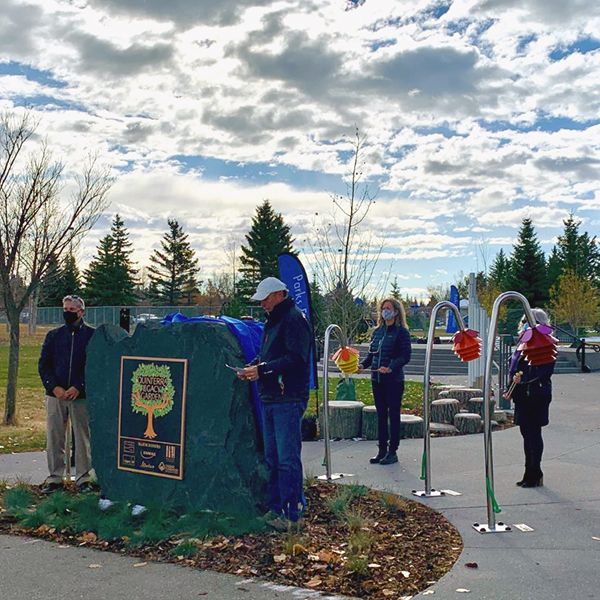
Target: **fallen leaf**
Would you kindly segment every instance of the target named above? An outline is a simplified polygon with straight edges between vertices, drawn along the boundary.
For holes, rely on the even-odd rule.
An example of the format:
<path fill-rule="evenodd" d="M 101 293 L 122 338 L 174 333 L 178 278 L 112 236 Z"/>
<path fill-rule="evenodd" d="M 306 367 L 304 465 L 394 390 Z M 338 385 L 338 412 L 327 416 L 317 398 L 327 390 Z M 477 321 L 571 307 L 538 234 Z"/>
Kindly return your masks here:
<path fill-rule="evenodd" d="M 382 589 L 382 594 L 387 597 L 391 597 L 391 596 L 395 595 L 396 592 L 393 590 L 388 589 L 384 589 L 383 591 Z"/>
<path fill-rule="evenodd" d="M 136 563 L 132 566 L 135 568 L 143 567 L 147 565 L 147 562 L 138 562 L 140 563 Z"/>
<path fill-rule="evenodd" d="M 97 540 L 97 536 L 95 533 L 91 532 L 86 532 L 79 537 L 80 540 L 85 543 L 92 543 L 96 541 Z"/>
<path fill-rule="evenodd" d="M 381 565 L 376 563 L 369 563 L 368 566 L 370 568 L 381 568 Z"/>
<path fill-rule="evenodd" d="M 87 567 L 93 569 L 99 568 L 102 568 L 102 565 L 100 564 L 91 564 Z"/>
<path fill-rule="evenodd" d="M 427 590 L 422 593 L 422 595 L 432 595 L 436 592 L 433 590 Z"/>
<path fill-rule="evenodd" d="M 592 539 L 598 541 L 600 541 L 600 537 L 592 536 Z"/>
<path fill-rule="evenodd" d="M 457 587 L 456 592 L 461 593 L 470 593 L 470 590 L 465 588 L 458 588 Z"/>
<path fill-rule="evenodd" d="M 308 581 L 305 585 L 310 588 L 315 588 L 322 584 L 322 580 L 318 577 L 314 577 Z"/>
<path fill-rule="evenodd" d="M 306 554 L 308 553 L 307 549 L 301 544 L 297 543 L 293 545 L 292 550 L 292 554 L 293 556 L 297 556 L 302 554 Z"/>
<path fill-rule="evenodd" d="M 318 553 L 318 557 L 320 561 L 327 563 L 331 563 L 335 562 L 339 560 L 337 556 L 331 552 L 330 552 L 323 550 Z"/>
<path fill-rule="evenodd" d="M 286 554 L 281 554 L 279 555 L 275 555 L 274 554 L 273 559 L 275 563 L 280 563 L 285 561 L 287 557 Z"/>
<path fill-rule="evenodd" d="M 401 573 L 405 578 L 409 578 L 410 576 L 410 572 L 403 570 L 405 571 L 401 571 Z"/>
<path fill-rule="evenodd" d="M 466 564 L 465 562 L 465 567 L 469 568 L 473 568 L 474 569 L 478 568 L 478 563 L 476 562 L 467 562 Z"/>

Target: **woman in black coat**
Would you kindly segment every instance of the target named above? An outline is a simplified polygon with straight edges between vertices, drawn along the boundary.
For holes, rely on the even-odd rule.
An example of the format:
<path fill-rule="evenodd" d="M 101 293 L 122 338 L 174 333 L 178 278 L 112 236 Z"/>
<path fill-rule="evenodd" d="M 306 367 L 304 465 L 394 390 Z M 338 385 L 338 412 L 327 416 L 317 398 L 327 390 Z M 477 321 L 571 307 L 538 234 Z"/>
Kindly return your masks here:
<path fill-rule="evenodd" d="M 361 369 L 371 368 L 372 389 L 378 418 L 378 441 L 379 449 L 377 455 L 370 459 L 370 463 L 386 465 L 398 462 L 397 452 L 400 436 L 400 419 L 402 398 L 404 389 L 404 377 L 403 366 L 409 362 L 411 355 L 411 345 L 405 313 L 402 303 L 392 297 L 382 301 L 379 308 L 378 326 L 373 333 L 367 357 L 361 364 Z"/>
<path fill-rule="evenodd" d="M 554 362 L 538 366 L 532 366 L 521 356 L 521 352 L 516 351 L 513 355 L 509 369 L 509 373 L 515 385 L 512 395 L 515 407 L 515 424 L 519 426 L 523 439 L 525 458 L 525 470 L 523 478 L 515 484 L 524 488 L 543 486 L 543 473 L 541 469 L 541 464 L 544 445 L 542 435 L 542 427 L 549 424 L 549 406 L 552 399 L 552 386 L 551 379 L 554 369 Z M 548 316 L 542 309 L 534 308 L 532 312 L 538 323 L 549 324 Z M 519 333 L 523 332 L 528 326 L 524 315 L 519 325 Z"/>

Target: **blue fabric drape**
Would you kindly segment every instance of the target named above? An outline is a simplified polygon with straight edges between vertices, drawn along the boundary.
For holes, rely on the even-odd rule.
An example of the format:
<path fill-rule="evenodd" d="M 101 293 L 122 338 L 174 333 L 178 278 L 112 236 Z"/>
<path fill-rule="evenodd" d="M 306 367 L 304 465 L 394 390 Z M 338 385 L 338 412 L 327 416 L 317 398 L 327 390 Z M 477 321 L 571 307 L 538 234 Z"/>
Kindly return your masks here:
<path fill-rule="evenodd" d="M 263 323 L 253 320 L 240 320 L 225 316 L 217 317 L 207 317 L 203 316 L 191 317 L 187 317 L 180 313 L 170 313 L 160 322 L 164 325 L 169 325 L 175 323 L 200 323 L 204 322 L 211 323 L 217 322 L 225 324 L 237 340 L 239 344 L 247 364 L 251 363 L 259 353 L 262 334 L 264 327 Z M 262 405 L 258 391 L 258 387 L 256 382 L 250 383 L 251 398 L 257 426 L 261 434 L 263 425 Z"/>

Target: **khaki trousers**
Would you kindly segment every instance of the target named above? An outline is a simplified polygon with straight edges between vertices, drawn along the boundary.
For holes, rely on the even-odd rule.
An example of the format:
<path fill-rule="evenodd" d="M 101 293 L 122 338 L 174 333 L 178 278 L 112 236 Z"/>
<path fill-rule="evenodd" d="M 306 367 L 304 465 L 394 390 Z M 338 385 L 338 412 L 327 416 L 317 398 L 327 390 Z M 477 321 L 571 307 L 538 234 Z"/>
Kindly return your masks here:
<path fill-rule="evenodd" d="M 92 468 L 91 461 L 89 418 L 87 408 L 87 399 L 79 399 L 72 401 L 65 401 L 46 395 L 45 399 L 47 416 L 47 457 L 49 476 L 46 481 L 50 483 L 62 483 L 65 470 L 65 440 L 67 420 L 70 415 L 72 424 L 75 446 L 75 468 L 76 482 L 78 486 L 91 480 L 90 472 Z"/>

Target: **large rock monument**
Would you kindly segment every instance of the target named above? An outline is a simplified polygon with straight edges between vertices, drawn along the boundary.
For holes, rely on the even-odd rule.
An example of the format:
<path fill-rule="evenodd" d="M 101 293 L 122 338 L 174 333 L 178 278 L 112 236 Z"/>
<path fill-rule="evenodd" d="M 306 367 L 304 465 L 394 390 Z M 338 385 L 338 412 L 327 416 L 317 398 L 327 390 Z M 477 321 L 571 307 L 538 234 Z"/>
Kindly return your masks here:
<path fill-rule="evenodd" d="M 227 365 L 241 366 L 246 362 L 237 340 L 223 322 L 212 322 L 139 325 L 131 337 L 118 327 L 110 325 L 100 326 L 88 346 L 86 374 L 86 391 L 89 404 L 93 463 L 103 495 L 111 499 L 147 505 L 152 503 L 171 506 L 180 510 L 206 509 L 232 514 L 253 516 L 259 513 L 265 498 L 266 472 L 262 460 L 258 417 L 251 398 L 249 384 L 239 381 Z"/>

